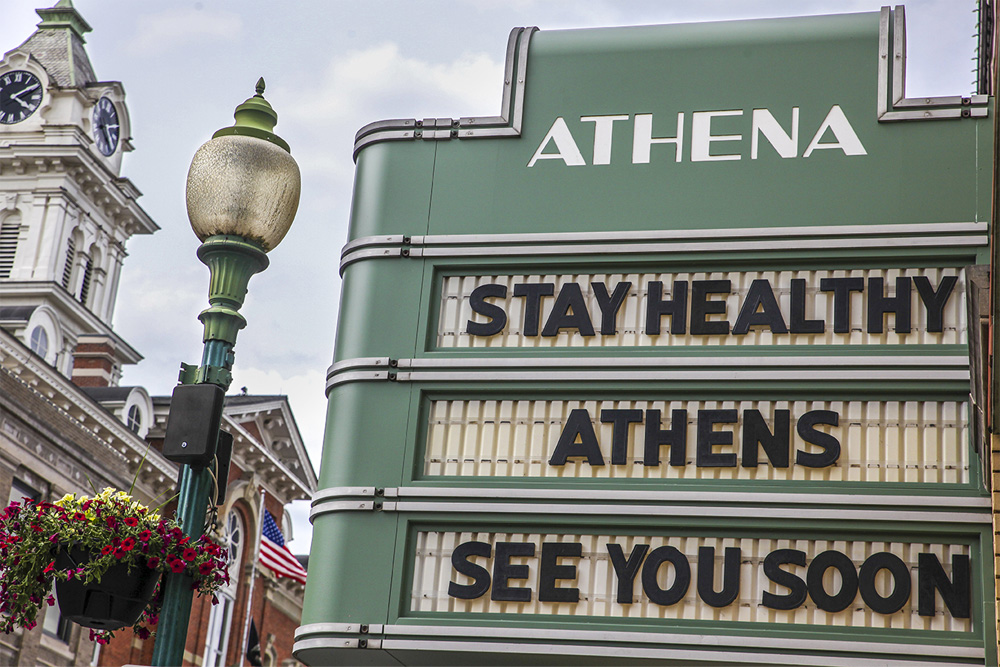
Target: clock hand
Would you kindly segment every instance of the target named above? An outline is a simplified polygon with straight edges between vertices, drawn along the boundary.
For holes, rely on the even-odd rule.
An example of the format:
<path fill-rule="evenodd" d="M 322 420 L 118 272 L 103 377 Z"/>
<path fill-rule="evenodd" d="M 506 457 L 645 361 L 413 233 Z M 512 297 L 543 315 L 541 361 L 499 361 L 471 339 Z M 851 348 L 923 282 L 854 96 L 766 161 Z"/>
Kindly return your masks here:
<path fill-rule="evenodd" d="M 16 97 L 12 96 L 12 99 L 19 103 L 20 104 L 24 107 L 30 110 L 32 109 L 31 105 Z"/>
<path fill-rule="evenodd" d="M 20 95 L 35 89 L 38 88 L 38 84 L 36 84 L 11 94 L 11 99 L 18 99 Z"/>

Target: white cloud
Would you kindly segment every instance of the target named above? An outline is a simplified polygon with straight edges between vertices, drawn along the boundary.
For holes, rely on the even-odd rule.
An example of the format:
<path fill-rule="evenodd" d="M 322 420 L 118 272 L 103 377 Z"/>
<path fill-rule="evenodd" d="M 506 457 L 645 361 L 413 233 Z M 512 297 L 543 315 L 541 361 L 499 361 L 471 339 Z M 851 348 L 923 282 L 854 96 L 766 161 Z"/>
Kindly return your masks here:
<path fill-rule="evenodd" d="M 156 55 L 196 44 L 222 40 L 227 41 L 235 40 L 242 30 L 243 25 L 242 18 L 237 14 L 230 12 L 205 11 L 193 8 L 173 9 L 141 16 L 136 20 L 135 33 L 126 46 L 127 50 L 134 55 L 147 56 Z"/>

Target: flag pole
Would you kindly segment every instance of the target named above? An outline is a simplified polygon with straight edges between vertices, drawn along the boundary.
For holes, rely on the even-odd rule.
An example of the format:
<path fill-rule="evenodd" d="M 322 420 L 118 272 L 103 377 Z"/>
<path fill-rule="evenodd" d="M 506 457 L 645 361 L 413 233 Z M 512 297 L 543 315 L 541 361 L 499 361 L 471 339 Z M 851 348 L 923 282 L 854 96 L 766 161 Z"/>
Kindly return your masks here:
<path fill-rule="evenodd" d="M 260 488 L 260 503 L 258 517 L 258 527 L 255 545 L 255 552 L 252 564 L 249 589 L 247 599 L 245 619 L 240 651 L 240 659 L 238 663 L 239 667 L 243 667 L 246 657 L 248 636 L 250 624 L 252 607 L 252 599 L 257 571 L 257 562 L 260 556 L 260 552 L 262 535 L 262 530 L 264 519 L 264 512 L 265 488 Z"/>

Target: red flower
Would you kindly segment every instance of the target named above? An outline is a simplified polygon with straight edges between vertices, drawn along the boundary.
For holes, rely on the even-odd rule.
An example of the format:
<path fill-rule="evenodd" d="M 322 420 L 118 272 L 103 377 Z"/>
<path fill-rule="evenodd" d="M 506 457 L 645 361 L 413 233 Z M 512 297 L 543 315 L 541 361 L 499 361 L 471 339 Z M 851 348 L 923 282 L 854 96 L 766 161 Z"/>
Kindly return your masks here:
<path fill-rule="evenodd" d="M 44 568 L 43 572 L 47 573 L 53 570 L 55 565 L 54 561 L 52 562 L 51 562 Z"/>
<path fill-rule="evenodd" d="M 121 549 L 124 551 L 131 551 L 135 547 L 136 543 L 135 539 L 129 537 L 124 539 L 121 543 Z"/>
<path fill-rule="evenodd" d="M 207 575 L 212 571 L 213 567 L 213 563 L 209 562 L 203 562 L 199 567 L 199 573 L 202 575 Z"/>
<path fill-rule="evenodd" d="M 80 512 L 76 512 L 74 516 L 74 519 L 78 521 L 86 521 L 87 519 L 86 515 L 84 513 Z"/>
<path fill-rule="evenodd" d="M 107 517 L 106 520 L 107 525 L 110 529 L 114 530 L 115 529 L 117 524 L 117 520 L 113 517 Z"/>
<path fill-rule="evenodd" d="M 134 517 L 126 517 L 123 521 L 126 525 L 130 527 L 134 527 L 138 525 L 138 519 Z"/>
<path fill-rule="evenodd" d="M 55 604 L 55 600 L 54 596 L 50 595 L 46 598 L 46 604 L 47 602 L 48 606 L 52 606 Z"/>
<path fill-rule="evenodd" d="M 138 539 L 142 542 L 147 542 L 152 535 L 151 531 L 145 530 L 139 534 Z"/>
<path fill-rule="evenodd" d="M 117 559 L 121 559 L 124 555 L 124 551 L 121 549 L 116 549 L 114 553 L 114 554 Z"/>
<path fill-rule="evenodd" d="M 113 546 L 109 544 L 102 548 L 101 555 L 106 555 L 114 550 Z"/>
<path fill-rule="evenodd" d="M 155 557 L 150 557 L 147 562 L 148 562 L 148 566 L 151 568 L 156 568 L 159 564 L 160 560 L 159 558 L 154 556 Z"/>
<path fill-rule="evenodd" d="M 175 559 L 174 561 L 170 563 L 171 571 L 174 573 L 181 573 L 185 568 L 185 562 L 179 559 Z"/>
<path fill-rule="evenodd" d="M 185 548 L 182 555 L 184 560 L 189 562 L 195 559 L 197 554 L 193 548 Z"/>

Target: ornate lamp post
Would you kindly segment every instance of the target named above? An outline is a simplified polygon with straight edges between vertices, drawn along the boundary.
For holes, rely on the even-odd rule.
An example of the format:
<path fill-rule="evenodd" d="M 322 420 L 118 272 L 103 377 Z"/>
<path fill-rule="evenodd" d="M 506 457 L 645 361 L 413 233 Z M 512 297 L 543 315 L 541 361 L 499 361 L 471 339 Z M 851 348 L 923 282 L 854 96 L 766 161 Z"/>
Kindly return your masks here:
<path fill-rule="evenodd" d="M 299 168 L 290 154 L 288 144 L 272 131 L 277 122 L 277 114 L 263 97 L 264 80 L 257 81 L 256 94 L 235 109 L 235 125 L 220 130 L 195 153 L 187 178 L 187 209 L 192 228 L 202 243 L 196 254 L 210 269 L 209 307 L 198 316 L 204 327 L 202 362 L 198 366 L 182 364 L 180 385 L 213 385 L 225 392 L 232 380 L 233 351 L 238 333 L 247 323 L 239 311 L 244 302 L 250 277 L 268 267 L 267 253 L 281 241 L 291 225 L 298 206 L 300 183 Z M 218 417 L 207 428 L 207 457 L 181 466 L 177 518 L 185 533 L 196 539 L 203 533 L 213 482 L 213 460 L 218 440 Z M 153 665 L 165 666 L 182 664 L 192 597 L 191 584 L 178 574 L 166 577 L 163 605 L 154 648 Z M 165 455 L 171 444 L 170 423 L 164 449 Z M 190 442 L 192 450 L 202 447 L 200 443 Z M 187 449 L 189 437 L 178 445 Z"/>

